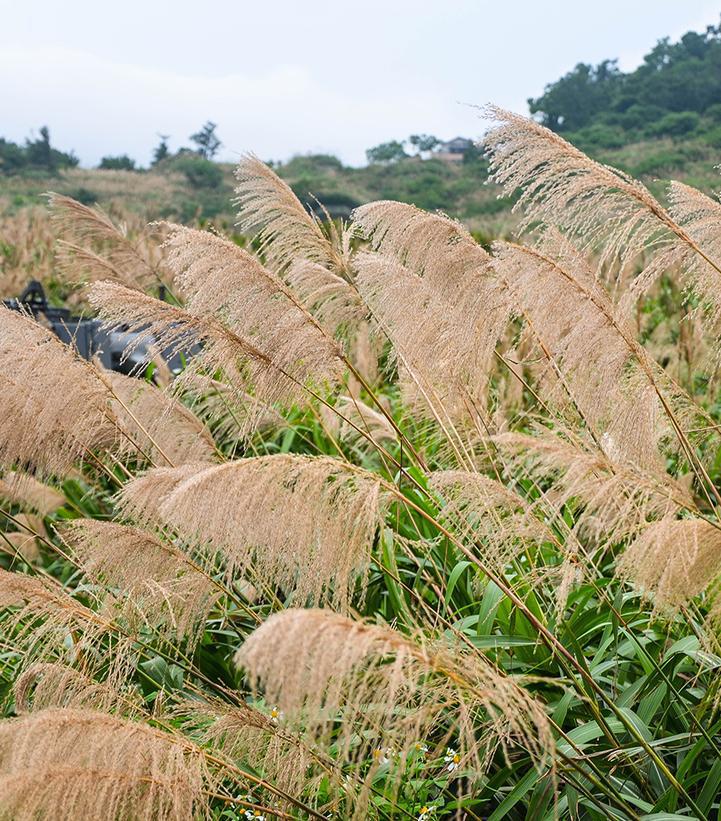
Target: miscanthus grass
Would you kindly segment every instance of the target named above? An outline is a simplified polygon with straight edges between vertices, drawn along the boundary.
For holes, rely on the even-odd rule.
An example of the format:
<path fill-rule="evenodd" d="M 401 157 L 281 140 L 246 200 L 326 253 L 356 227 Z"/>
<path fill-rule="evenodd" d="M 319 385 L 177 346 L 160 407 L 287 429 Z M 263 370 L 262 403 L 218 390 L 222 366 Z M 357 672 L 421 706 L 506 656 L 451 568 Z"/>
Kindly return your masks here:
<path fill-rule="evenodd" d="M 13 819 L 364 818 L 712 819 L 718 817 L 721 780 L 721 544 L 718 377 L 721 309 L 721 205 L 688 186 L 672 182 L 666 206 L 625 174 L 597 163 L 534 122 L 492 107 L 486 144 L 494 176 L 525 215 L 518 238 L 483 249 L 459 222 L 397 202 L 375 202 L 359 208 L 348 225 L 317 219 L 270 169 L 250 155 L 237 168 L 238 226 L 252 242 L 243 247 L 216 232 L 162 223 L 130 235 L 105 213 L 53 194 L 62 275 L 87 284 L 85 299 L 107 326 L 136 332 L 135 341 L 186 353 L 179 375 L 153 367 L 133 378 L 102 371 L 26 316 L 0 311 L 0 697 L 0 817 Z"/>

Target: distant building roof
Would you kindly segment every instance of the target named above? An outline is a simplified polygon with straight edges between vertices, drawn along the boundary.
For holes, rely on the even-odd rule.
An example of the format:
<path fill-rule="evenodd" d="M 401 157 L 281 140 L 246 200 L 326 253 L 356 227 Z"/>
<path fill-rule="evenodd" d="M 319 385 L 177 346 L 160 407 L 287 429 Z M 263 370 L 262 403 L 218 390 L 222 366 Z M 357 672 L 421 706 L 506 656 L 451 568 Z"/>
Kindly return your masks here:
<path fill-rule="evenodd" d="M 474 144 L 473 140 L 461 137 L 457 137 L 443 143 L 439 147 L 439 151 L 447 153 L 454 153 L 461 154 L 473 148 Z"/>

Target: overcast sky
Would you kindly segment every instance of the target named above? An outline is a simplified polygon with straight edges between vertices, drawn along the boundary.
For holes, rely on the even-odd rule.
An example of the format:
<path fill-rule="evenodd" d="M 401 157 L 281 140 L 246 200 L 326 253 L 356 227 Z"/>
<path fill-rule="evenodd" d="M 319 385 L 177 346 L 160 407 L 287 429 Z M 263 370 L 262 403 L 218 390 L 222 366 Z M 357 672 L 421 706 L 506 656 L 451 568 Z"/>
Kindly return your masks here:
<path fill-rule="evenodd" d="M 658 39 L 719 22 L 721 3 L 702 0 L 492 0 L 414 0 L 264 0 L 217 0 L 210 2 L 175 0 L 0 0 L 0 136 L 20 141 L 48 123 L 55 146 L 76 151 L 83 165 L 96 165 L 102 155 L 126 153 L 146 165 L 159 132 L 171 135 L 171 148 L 178 148 L 206 119 L 214 120 L 224 144 L 221 158 L 231 160 L 249 149 L 265 159 L 285 159 L 296 153 L 330 152 L 353 164 L 362 164 L 367 146 L 420 131 L 444 138 L 479 135 L 484 129 L 477 112 L 463 103 L 481 104 L 491 101 L 525 114 L 527 99 L 578 63 L 618 57 L 624 71 L 635 67 Z"/>

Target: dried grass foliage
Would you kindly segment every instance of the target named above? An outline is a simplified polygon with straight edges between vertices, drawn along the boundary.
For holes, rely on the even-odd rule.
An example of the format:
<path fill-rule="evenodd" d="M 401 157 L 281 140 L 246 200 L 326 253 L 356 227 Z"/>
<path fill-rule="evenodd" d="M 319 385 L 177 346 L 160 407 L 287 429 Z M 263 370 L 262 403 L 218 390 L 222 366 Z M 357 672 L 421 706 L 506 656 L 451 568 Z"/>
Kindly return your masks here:
<path fill-rule="evenodd" d="M 385 415 L 375 408 L 371 407 L 355 396 L 339 396 L 332 408 L 322 407 L 321 412 L 325 423 L 330 431 L 342 441 L 351 443 L 365 449 L 373 449 L 375 443 L 386 445 L 397 440 L 398 434 L 396 430 Z"/>
<path fill-rule="evenodd" d="M 373 251 L 392 258 L 411 271 L 427 279 L 431 287 L 445 296 L 453 296 L 456 289 L 467 290 L 471 279 L 476 286 L 483 287 L 485 277 L 492 278 L 490 256 L 474 239 L 461 223 L 442 214 L 430 213 L 408 204 L 392 201 L 377 201 L 357 208 L 353 214 L 353 229 L 368 240 Z"/>
<path fill-rule="evenodd" d="M 210 233 L 182 227 L 173 227 L 166 242 L 167 262 L 185 299 L 186 308 L 193 316 L 218 318 L 234 333 L 250 341 L 278 366 L 302 383 L 331 384 L 339 379 L 339 348 L 319 327 L 291 290 L 253 256 L 233 243 Z"/>
<path fill-rule="evenodd" d="M 87 282 L 110 277 L 131 286 L 149 287 L 161 279 L 161 258 L 158 245 L 147 230 L 135 237 L 131 236 L 127 224 L 117 225 L 105 211 L 98 207 L 89 207 L 67 196 L 52 193 L 48 196 L 55 228 L 63 239 L 60 243 L 57 259 L 64 274 L 74 282 L 81 281 Z"/>
<path fill-rule="evenodd" d="M 670 218 L 644 185 L 617 170 L 594 161 L 554 132 L 529 119 L 490 105 L 485 113 L 496 124 L 487 132 L 484 142 L 490 155 L 493 180 L 502 186 L 505 194 L 521 191 L 515 207 L 524 211 L 526 225 L 538 221 L 572 233 L 580 238 L 586 250 L 603 244 L 601 267 L 608 264 L 610 277 L 626 275 L 625 266 L 668 239 Z"/>
<path fill-rule="evenodd" d="M 212 781 L 201 755 L 194 751 L 186 741 L 158 731 L 144 724 L 92 710 L 55 708 L 43 710 L 0 722 L 0 809 L 6 816 L 22 821 L 45 817 L 83 819 L 100 818 L 117 819 L 126 818 L 170 820 L 208 817 L 208 801 L 205 789 Z"/>
<path fill-rule="evenodd" d="M 346 278 L 316 262 L 300 258 L 294 261 L 285 275 L 287 282 L 305 306 L 315 315 L 326 330 L 333 335 L 341 331 L 351 334 L 356 327 L 367 315 L 367 308 L 356 288 Z"/>
<path fill-rule="evenodd" d="M 472 778 L 480 778 L 497 747 L 519 744 L 530 752 L 539 767 L 544 765 L 553 748 L 553 739 L 542 707 L 511 681 L 477 656 L 416 642 L 388 627 L 356 621 L 326 610 L 287 610 L 270 617 L 243 645 L 236 656 L 236 662 L 246 670 L 253 687 L 262 687 L 266 698 L 280 707 L 290 727 L 302 730 L 307 738 L 321 744 L 329 742 L 336 722 L 341 716 L 340 735 L 335 738 L 341 760 L 355 762 L 372 757 L 373 749 L 390 747 L 403 763 L 418 741 L 440 733 L 440 745 L 452 736 L 457 737 L 463 765 L 469 768 Z M 363 817 L 367 790 L 360 793 L 353 817 Z"/>
<path fill-rule="evenodd" d="M 644 352 L 635 342 L 635 334 L 628 320 L 613 304 L 588 265 L 565 239 L 551 232 L 545 242 L 556 250 L 552 257 L 517 245 L 497 243 L 494 249 L 496 267 L 508 286 L 511 299 L 520 309 L 539 347 L 538 357 L 544 364 L 538 368 L 537 383 L 547 400 L 561 406 L 575 407 L 599 438 L 605 435 L 619 454 L 651 471 L 666 472 L 658 449 L 659 441 L 666 433 L 658 397 L 645 376 L 650 367 Z"/>
<path fill-rule="evenodd" d="M 500 482 L 478 473 L 458 470 L 434 471 L 430 476 L 430 486 L 441 498 L 443 505 L 440 515 L 443 521 L 465 536 L 480 543 L 483 560 L 498 573 L 504 573 L 512 562 L 523 555 L 528 548 L 558 541 L 551 531 L 538 516 L 533 506 Z"/>
<path fill-rule="evenodd" d="M 219 466 L 154 470 L 124 486 L 121 497 L 124 509 L 175 529 L 188 540 L 210 545 L 223 556 L 229 577 L 243 573 L 252 565 L 259 577 L 280 587 L 297 602 L 329 600 L 345 609 L 351 590 L 367 567 L 375 533 L 381 521 L 385 502 L 377 475 L 355 470 L 332 458 L 280 454 L 228 462 Z"/>
<path fill-rule="evenodd" d="M 160 389 L 145 381 L 115 372 L 109 372 L 103 375 L 108 382 L 114 398 L 113 411 L 127 437 L 121 439 L 119 452 L 132 452 L 138 449 L 154 463 L 176 465 L 205 461 L 212 462 L 215 457 L 215 444 L 211 433 L 192 411 Z"/>
<path fill-rule="evenodd" d="M 211 376 L 220 372 L 241 398 L 250 392 L 262 406 L 287 406 L 308 401 L 307 388 L 339 380 L 341 372 L 341 364 L 331 343 L 315 330 L 317 344 L 308 351 L 308 358 L 284 336 L 278 337 L 266 328 L 263 339 L 257 339 L 255 333 L 262 323 L 256 314 L 255 324 L 248 328 L 251 336 L 243 336 L 223 323 L 220 319 L 201 310 L 199 315 L 188 309 L 178 308 L 137 291 L 106 281 L 93 284 L 87 297 L 109 328 L 127 327 L 138 334 L 134 346 L 152 341 L 159 348 L 194 352 L 187 368 L 174 384 L 175 389 L 182 391 L 198 372 Z M 258 416 L 246 416 L 247 427 L 242 433 L 251 433 Z M 258 346 L 268 341 L 270 351 Z M 318 366 L 319 371 L 312 371 L 311 365 Z"/>
<path fill-rule="evenodd" d="M 210 698 L 204 701 L 189 701 L 181 702 L 173 708 L 172 715 L 183 717 L 184 725 L 196 741 L 232 761 L 246 758 L 255 762 L 268 779 L 279 789 L 292 795 L 301 794 L 318 763 L 318 754 L 313 754 L 297 735 L 285 729 L 280 723 L 246 702 L 233 704 Z"/>
<path fill-rule="evenodd" d="M 453 423 L 484 414 L 487 404 L 486 391 L 491 368 L 494 362 L 495 345 L 508 320 L 508 311 L 494 312 L 492 303 L 488 312 L 482 311 L 479 303 L 484 298 L 470 283 L 464 300 L 457 294 L 453 304 L 433 290 L 427 281 L 393 260 L 377 254 L 363 253 L 355 257 L 358 287 L 378 323 L 392 342 L 392 355 L 400 371 L 405 401 L 418 413 Z"/>
<path fill-rule="evenodd" d="M 484 415 L 487 404 L 486 390 L 489 376 L 495 361 L 494 351 L 513 313 L 502 281 L 496 274 L 491 258 L 459 223 L 439 214 L 431 214 L 401 203 L 382 201 L 361 207 L 354 212 L 354 228 L 368 239 L 375 255 L 359 254 L 355 259 L 358 286 L 372 313 L 391 339 L 395 352 L 410 377 L 409 395 L 419 394 L 437 416 L 441 405 L 452 420 Z"/>
<path fill-rule="evenodd" d="M 237 224 L 241 230 L 254 236 L 260 245 L 261 252 L 273 270 L 281 270 L 300 259 L 315 263 L 337 273 L 346 268 L 342 252 L 347 251 L 347 240 L 336 240 L 336 244 L 326 235 L 320 221 L 308 212 L 287 184 L 266 165 L 253 155 L 245 155 L 236 169 L 237 186 L 235 203 L 239 208 Z"/>
<path fill-rule="evenodd" d="M 41 482 L 31 475 L 8 470 L 0 480 L 0 497 L 35 511 L 42 516 L 48 516 L 64 504 L 65 500 L 64 494 L 55 488 Z"/>
<path fill-rule="evenodd" d="M 688 185 L 674 181 L 669 187 L 670 213 L 702 253 L 694 253 L 691 249 L 685 253 L 680 266 L 684 280 L 702 299 L 702 312 L 717 340 L 721 330 L 721 298 L 719 294 L 721 259 L 721 242 L 719 238 L 718 226 L 721 219 L 721 204 Z"/>
<path fill-rule="evenodd" d="M 721 576 L 721 530 L 712 523 L 699 519 L 677 519 L 666 517 L 649 525 L 639 536 L 627 546 L 617 565 L 618 573 L 632 582 L 651 598 L 656 612 L 678 610 L 715 583 Z"/>
<path fill-rule="evenodd" d="M 3 214 L 0 226 L 0 231 L 7 249 L 0 261 L 0 299 L 16 297 L 27 284 L 29 278 L 45 282 L 54 272 L 54 257 L 53 252 L 56 239 L 47 210 L 40 207 L 25 207 L 14 212 Z"/>
<path fill-rule="evenodd" d="M 111 712 L 120 707 L 126 716 L 132 712 L 140 714 L 141 710 L 137 694 L 122 693 L 109 683 L 101 682 L 73 667 L 58 663 L 38 662 L 29 666 L 18 676 L 13 685 L 13 695 L 16 713 L 20 714 L 52 708 L 94 709 Z"/>
<path fill-rule="evenodd" d="M 83 459 L 86 450 L 112 442 L 115 433 L 106 390 L 91 366 L 76 355 L 53 334 L 29 317 L 2 307 L 0 311 L 0 428 L 0 463 L 4 468 L 22 467 L 25 471 L 43 475 L 64 475 L 74 464 Z"/>
<path fill-rule="evenodd" d="M 107 631 L 109 624 L 92 609 L 66 593 L 54 579 L 27 575 L 17 572 L 10 572 L 0 568 L 0 621 L 8 635 L 12 635 L 14 645 L 21 650 L 26 662 L 37 660 L 53 660 L 64 657 L 74 659 L 86 649 L 92 648 L 95 641 Z"/>
<path fill-rule="evenodd" d="M 629 302 L 647 293 L 663 272 L 678 268 L 706 304 L 710 327 L 717 330 L 721 311 L 721 302 L 718 296 L 721 279 L 721 262 L 707 246 L 702 247 L 689 230 L 675 219 L 698 219 L 699 241 L 703 242 L 702 216 L 698 211 L 701 194 L 690 204 L 688 193 L 677 187 L 671 193 L 673 211 L 666 210 L 642 183 L 615 169 L 592 160 L 557 134 L 531 120 L 490 105 L 485 114 L 497 124 L 488 131 L 484 141 L 491 158 L 492 179 L 503 186 L 504 193 L 521 192 L 514 207 L 524 211 L 524 226 L 538 222 L 564 231 L 576 238 L 583 250 L 597 252 L 602 278 L 619 284 L 622 290 L 629 288 Z M 708 208 L 708 203 L 701 206 L 702 212 Z M 639 262 L 643 269 L 636 273 Z"/>
<path fill-rule="evenodd" d="M 517 433 L 500 434 L 494 438 L 495 443 L 507 457 L 509 465 L 515 465 L 520 474 L 552 482 L 552 488 L 548 494 L 556 510 L 560 510 L 565 504 L 575 508 L 574 500 L 579 500 L 583 506 L 583 515 L 575 517 L 575 529 L 596 543 L 611 545 L 636 536 L 649 522 L 678 513 L 684 506 L 694 506 L 687 490 L 669 476 L 662 478 L 644 472 L 629 462 L 614 460 L 611 455 L 567 431 L 558 433 L 538 431 L 534 436 Z"/>
<path fill-rule="evenodd" d="M 178 640 L 187 640 L 192 645 L 198 638 L 203 625 L 219 594 L 211 580 L 201 572 L 181 550 L 143 530 L 116 523 L 79 518 L 64 528 L 64 538 L 74 559 L 90 579 L 110 589 L 113 594 L 106 606 L 109 617 L 125 617 L 131 630 L 138 630 L 145 624 Z"/>

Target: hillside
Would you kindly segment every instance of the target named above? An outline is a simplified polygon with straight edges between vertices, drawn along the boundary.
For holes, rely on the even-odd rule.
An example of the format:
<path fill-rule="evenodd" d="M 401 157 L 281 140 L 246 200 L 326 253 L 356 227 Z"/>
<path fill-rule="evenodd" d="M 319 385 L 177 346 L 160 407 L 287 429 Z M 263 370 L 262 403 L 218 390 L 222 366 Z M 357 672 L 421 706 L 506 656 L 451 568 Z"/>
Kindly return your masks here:
<path fill-rule="evenodd" d="M 439 209 L 464 221 L 473 230 L 492 237 L 509 231 L 513 223 L 508 200 L 498 198 L 498 190 L 487 182 L 487 164 L 479 157 L 462 163 L 412 157 L 387 165 L 373 164 L 359 168 L 344 167 L 334 156 L 299 156 L 275 168 L 304 202 L 314 207 L 314 196 L 335 215 L 346 216 L 355 205 L 377 199 L 394 199 L 415 204 L 429 210 Z M 11 214 L 27 206 L 43 204 L 43 193 L 52 190 L 122 213 L 128 211 L 145 218 L 163 217 L 186 222 L 213 222 L 227 231 L 233 227 L 233 166 L 217 164 L 218 175 L 210 180 L 189 178 L 187 174 L 176 170 L 125 171 L 70 168 L 51 174 L 0 176 L 0 214 Z M 699 138 L 677 139 L 666 137 L 636 141 L 615 149 L 581 144 L 594 158 L 617 167 L 645 181 L 657 193 L 663 194 L 663 180 L 679 179 L 710 193 L 720 186 L 716 167 L 721 160 L 721 151 Z"/>

